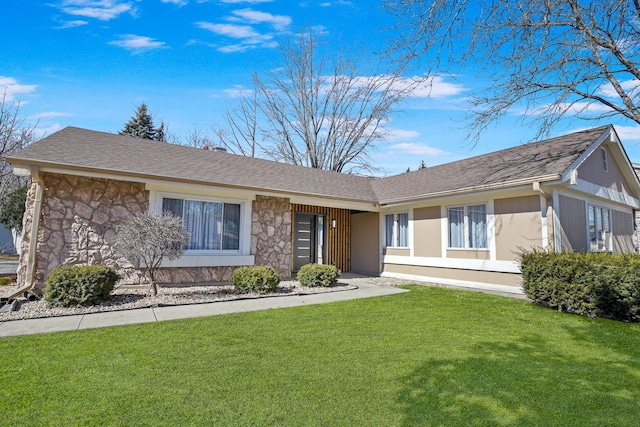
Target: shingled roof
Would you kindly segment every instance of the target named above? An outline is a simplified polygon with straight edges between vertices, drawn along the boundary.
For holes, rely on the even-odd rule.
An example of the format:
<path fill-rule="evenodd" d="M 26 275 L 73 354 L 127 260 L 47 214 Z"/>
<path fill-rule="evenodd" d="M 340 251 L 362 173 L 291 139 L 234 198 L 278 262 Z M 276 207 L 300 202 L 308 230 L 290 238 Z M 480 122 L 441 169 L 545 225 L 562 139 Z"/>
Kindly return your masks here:
<path fill-rule="evenodd" d="M 558 179 L 586 149 L 613 127 L 604 126 L 535 143 L 531 143 L 417 171 L 379 179 L 326 171 L 235 155 L 71 127 L 67 127 L 26 148 L 8 159 L 13 166 L 37 166 L 195 183 L 208 184 L 264 191 L 312 196 L 371 203 L 385 203 L 431 197 L 454 192 L 470 192 L 498 185 L 504 186 Z"/>
<path fill-rule="evenodd" d="M 376 197 L 371 185 L 372 178 L 315 169 L 225 153 L 194 148 L 71 127 L 67 127 L 22 150 L 8 160 L 15 166 L 22 164 L 67 168 L 71 169 L 203 184 L 213 184 L 232 187 L 298 194 L 358 201 L 375 202 Z"/>
<path fill-rule="evenodd" d="M 468 192 L 497 185 L 504 186 L 559 179 L 563 172 L 590 146 L 613 126 L 604 126 L 534 143 L 530 143 L 433 167 L 377 180 L 373 184 L 378 200 L 382 203 L 426 197 L 431 197 L 445 193 L 458 192 Z"/>

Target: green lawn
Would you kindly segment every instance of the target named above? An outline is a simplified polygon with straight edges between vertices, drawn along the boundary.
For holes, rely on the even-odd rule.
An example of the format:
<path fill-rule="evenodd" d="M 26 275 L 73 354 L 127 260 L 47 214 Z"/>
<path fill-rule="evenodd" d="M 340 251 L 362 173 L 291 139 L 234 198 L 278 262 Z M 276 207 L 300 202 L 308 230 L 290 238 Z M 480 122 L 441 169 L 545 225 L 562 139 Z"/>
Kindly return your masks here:
<path fill-rule="evenodd" d="M 150 324 L 0 339 L 0 425 L 88 426 L 92 425 L 151 426 L 269 426 L 528 426 L 640 426 L 640 325 L 601 320 L 593 320 L 538 307 L 524 301 L 469 292 L 418 286 L 401 295 L 305 307 Z"/>

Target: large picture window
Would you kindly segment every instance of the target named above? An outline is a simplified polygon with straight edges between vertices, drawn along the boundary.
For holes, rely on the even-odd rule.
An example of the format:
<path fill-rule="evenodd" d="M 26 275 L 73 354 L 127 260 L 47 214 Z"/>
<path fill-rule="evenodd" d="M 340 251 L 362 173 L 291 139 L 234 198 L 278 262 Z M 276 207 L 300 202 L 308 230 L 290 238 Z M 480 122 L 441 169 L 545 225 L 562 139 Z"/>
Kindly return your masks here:
<path fill-rule="evenodd" d="M 167 198 L 163 198 L 161 210 L 170 212 L 183 219 L 184 226 L 191 234 L 186 250 L 239 250 L 240 242 L 240 228 L 241 208 L 240 204 L 220 202 Z"/>
<path fill-rule="evenodd" d="M 409 215 L 406 213 L 389 214 L 385 215 L 384 219 L 385 225 L 385 247 L 408 247 L 409 243 L 408 239 L 409 235 L 408 227 L 409 221 Z"/>
<path fill-rule="evenodd" d="M 448 226 L 449 248 L 461 248 L 484 249 L 488 247 L 487 240 L 487 220 L 486 205 L 481 204 L 479 205 L 459 206 L 447 208 Z"/>
<path fill-rule="evenodd" d="M 602 207 L 592 205 L 588 205 L 588 222 L 590 242 L 590 251 L 611 251 L 611 217 L 610 210 Z"/>

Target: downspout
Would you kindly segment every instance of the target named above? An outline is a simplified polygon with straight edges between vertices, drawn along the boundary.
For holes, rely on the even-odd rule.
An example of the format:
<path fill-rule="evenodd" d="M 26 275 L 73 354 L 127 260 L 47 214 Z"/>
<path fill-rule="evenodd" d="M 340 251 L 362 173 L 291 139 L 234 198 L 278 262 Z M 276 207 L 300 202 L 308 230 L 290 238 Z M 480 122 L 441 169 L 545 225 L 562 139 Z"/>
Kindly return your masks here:
<path fill-rule="evenodd" d="M 44 183 L 40 175 L 38 166 L 31 166 L 31 177 L 36 184 L 36 191 L 33 212 L 30 236 L 28 256 L 27 262 L 26 281 L 22 286 L 11 294 L 5 297 L 11 300 L 22 293 L 26 293 L 32 289 L 34 285 L 35 270 L 38 235 L 42 203 Z"/>
<path fill-rule="evenodd" d="M 555 222 L 554 217 L 555 214 L 553 209 L 549 210 L 553 205 L 552 197 L 542 189 L 540 181 L 535 181 L 537 182 L 533 182 L 533 191 L 541 195 L 545 199 L 546 203 L 546 211 L 545 213 L 547 233 L 547 243 L 548 247 L 546 249 L 552 248 L 555 252 L 555 231 L 554 226 Z M 551 218 L 549 218 L 549 214 L 551 214 Z"/>

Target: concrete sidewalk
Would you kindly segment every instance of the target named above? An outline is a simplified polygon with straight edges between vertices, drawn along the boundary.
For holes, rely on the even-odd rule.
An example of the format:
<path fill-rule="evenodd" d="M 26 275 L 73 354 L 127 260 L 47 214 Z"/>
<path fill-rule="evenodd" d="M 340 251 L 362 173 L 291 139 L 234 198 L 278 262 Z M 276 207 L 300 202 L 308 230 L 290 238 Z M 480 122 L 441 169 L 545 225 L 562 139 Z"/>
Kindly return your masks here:
<path fill-rule="evenodd" d="M 105 327 L 132 324 L 146 323 L 188 318 L 201 317 L 253 311 L 283 308 L 332 302 L 398 294 L 408 291 L 393 287 L 386 287 L 363 283 L 357 283 L 358 289 L 352 290 L 306 295 L 283 296 L 198 304 L 174 306 L 167 306 L 77 315 L 34 319 L 4 321 L 0 323 L 0 337 L 4 337 Z M 340 281 L 348 283 L 349 279 Z"/>

